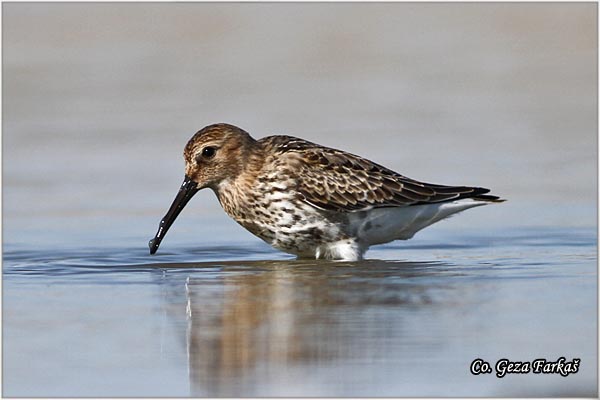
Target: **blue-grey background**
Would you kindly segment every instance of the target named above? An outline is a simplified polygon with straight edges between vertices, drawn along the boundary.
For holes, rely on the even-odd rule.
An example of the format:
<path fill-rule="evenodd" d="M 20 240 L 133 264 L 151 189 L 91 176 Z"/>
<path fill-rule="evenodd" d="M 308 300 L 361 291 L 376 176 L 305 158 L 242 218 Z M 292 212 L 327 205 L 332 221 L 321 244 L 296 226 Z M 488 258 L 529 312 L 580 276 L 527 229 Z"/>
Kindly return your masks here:
<path fill-rule="evenodd" d="M 592 395 L 597 392 L 596 222 L 597 218 L 597 5 L 592 3 L 381 3 L 377 4 L 177 3 L 3 3 L 3 15 L 3 337 L 3 394 L 9 396 L 289 395 L 304 396 Z M 365 156 L 410 177 L 428 182 L 485 186 L 508 202 L 472 210 L 420 232 L 412 241 L 376 247 L 366 255 L 375 261 L 352 265 L 294 263 L 229 220 L 210 191 L 200 192 L 183 212 L 154 258 L 147 255 L 147 245 L 183 179 L 182 147 L 195 131 L 212 122 L 235 123 L 257 137 L 280 133 L 293 135 Z M 566 378 L 528 374 L 503 378 L 470 376 L 467 366 L 475 357 L 524 359 L 582 358 L 581 372 Z"/>

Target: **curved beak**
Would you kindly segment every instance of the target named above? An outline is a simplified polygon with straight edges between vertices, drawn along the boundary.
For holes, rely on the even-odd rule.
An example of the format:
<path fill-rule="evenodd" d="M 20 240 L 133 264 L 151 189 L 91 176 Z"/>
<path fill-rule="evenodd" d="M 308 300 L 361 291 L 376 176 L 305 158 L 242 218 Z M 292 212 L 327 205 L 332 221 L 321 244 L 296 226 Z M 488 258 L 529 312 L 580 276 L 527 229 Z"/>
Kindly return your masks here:
<path fill-rule="evenodd" d="M 160 222 L 158 230 L 154 238 L 149 241 L 150 254 L 154 254 L 157 250 L 162 240 L 165 236 L 170 227 L 188 202 L 199 190 L 196 183 L 186 175 L 184 180 L 172 204 L 167 213 Z"/>

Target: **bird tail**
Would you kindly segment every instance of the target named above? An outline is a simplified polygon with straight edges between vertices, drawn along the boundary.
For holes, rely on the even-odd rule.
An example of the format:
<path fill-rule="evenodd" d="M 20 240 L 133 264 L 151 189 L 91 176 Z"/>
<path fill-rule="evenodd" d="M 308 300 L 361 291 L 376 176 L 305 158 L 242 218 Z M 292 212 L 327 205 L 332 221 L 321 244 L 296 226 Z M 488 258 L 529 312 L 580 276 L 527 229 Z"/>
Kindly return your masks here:
<path fill-rule="evenodd" d="M 480 194 L 470 197 L 475 200 L 486 201 L 486 202 L 497 203 L 505 202 L 506 200 L 494 195 Z"/>
<path fill-rule="evenodd" d="M 431 187 L 438 193 L 442 195 L 455 195 L 441 201 L 454 201 L 462 199 L 470 199 L 492 203 L 500 203 L 506 201 L 497 196 L 489 194 L 490 189 L 481 187 L 459 186 L 428 185 Z"/>

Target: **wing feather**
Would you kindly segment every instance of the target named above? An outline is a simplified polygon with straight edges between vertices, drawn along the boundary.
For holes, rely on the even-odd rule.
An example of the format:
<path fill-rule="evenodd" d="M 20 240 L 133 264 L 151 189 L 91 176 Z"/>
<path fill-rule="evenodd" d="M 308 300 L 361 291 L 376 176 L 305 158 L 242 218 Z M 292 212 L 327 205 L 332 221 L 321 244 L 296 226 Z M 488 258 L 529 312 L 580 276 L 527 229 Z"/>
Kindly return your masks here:
<path fill-rule="evenodd" d="M 342 151 L 322 146 L 297 138 L 286 136 L 271 136 L 260 140 L 272 150 L 283 155 L 293 153 L 299 166 L 297 172 L 297 190 L 306 202 L 325 210 L 348 212 L 381 207 L 402 207 L 451 201 L 466 198 L 472 198 L 493 202 L 503 201 L 496 196 L 488 195 L 489 189 L 478 187 L 437 185 L 421 182 L 408 178 L 389 169 L 359 156 Z"/>

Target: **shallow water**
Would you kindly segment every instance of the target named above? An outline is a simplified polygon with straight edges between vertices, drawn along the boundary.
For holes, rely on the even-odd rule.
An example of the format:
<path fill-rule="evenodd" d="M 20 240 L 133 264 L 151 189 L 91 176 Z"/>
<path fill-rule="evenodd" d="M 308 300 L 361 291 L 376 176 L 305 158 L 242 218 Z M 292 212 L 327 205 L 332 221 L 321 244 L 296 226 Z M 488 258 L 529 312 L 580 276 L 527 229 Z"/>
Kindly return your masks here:
<path fill-rule="evenodd" d="M 3 341 L 3 396 L 545 396 L 597 396 L 597 5 L 592 3 L 379 3 L 375 4 L 175 3 L 3 3 L 3 126 L 2 139 Z M 205 125 L 222 121 L 237 124 L 259 137 L 277 133 L 293 135 L 365 156 L 415 179 L 436 183 L 485 186 L 509 201 L 472 210 L 419 232 L 412 240 L 371 248 L 366 261 L 355 263 L 307 262 L 273 250 L 227 218 L 210 191 L 200 191 L 178 218 L 155 256 L 149 256 L 147 247 L 183 178 L 182 148 L 192 134 Z M 503 357 L 514 361 L 555 360 L 581 358 L 580 371 L 567 377 L 535 374 L 474 376 L 468 371 L 473 359 L 482 358 L 492 364 Z"/>
<path fill-rule="evenodd" d="M 260 244 L 212 247 L 199 249 L 171 248 L 155 256 L 125 248 L 83 248 L 73 251 L 4 249 L 4 394 L 26 396 L 340 396 L 498 396 L 590 396 L 596 391 L 596 232 L 590 229 L 505 231 L 502 235 L 455 235 L 377 247 L 369 254 L 372 259 L 358 263 L 297 261 Z M 581 358 L 581 371 L 566 378 L 556 375 L 471 376 L 470 363 L 478 357 L 493 363 L 502 358 L 518 360 Z M 270 261 L 246 261 L 254 257 Z"/>

